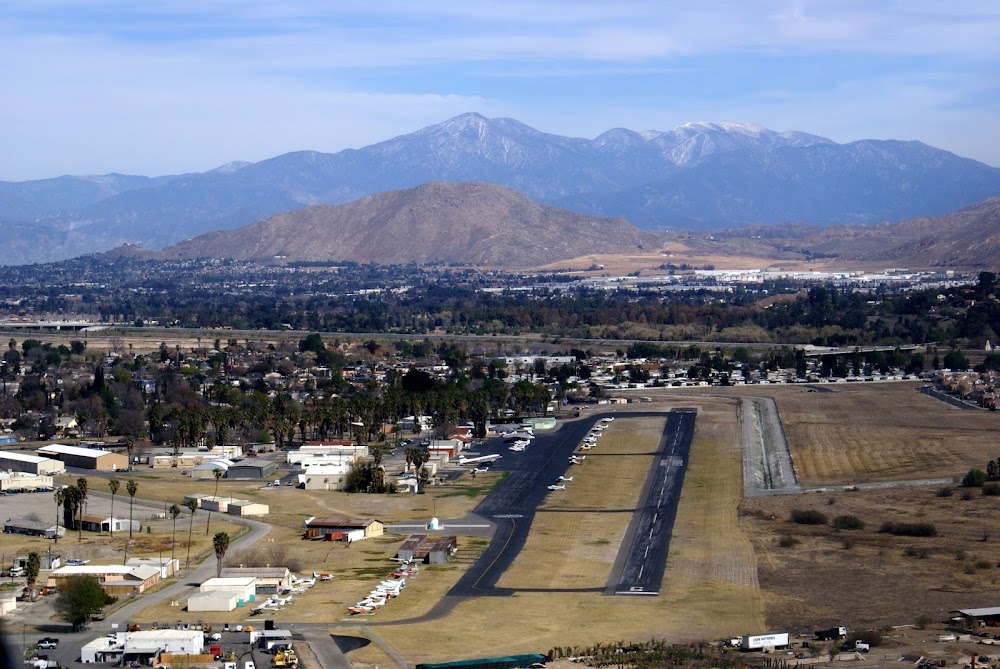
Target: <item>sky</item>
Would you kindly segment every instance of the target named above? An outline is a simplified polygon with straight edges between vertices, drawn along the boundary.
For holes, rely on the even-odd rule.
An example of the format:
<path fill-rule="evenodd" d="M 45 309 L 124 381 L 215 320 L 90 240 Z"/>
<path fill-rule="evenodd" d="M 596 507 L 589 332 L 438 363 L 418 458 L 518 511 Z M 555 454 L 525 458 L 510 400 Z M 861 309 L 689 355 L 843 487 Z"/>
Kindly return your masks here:
<path fill-rule="evenodd" d="M 664 131 L 692 121 L 750 121 L 778 131 L 800 130 L 843 142 L 865 139 L 918 140 L 1000 168 L 1000 5 L 993 0 L 930 1 L 926 0 L 706 0 L 694 3 L 665 0 L 366 0 L 3 0 L 0 9 L 0 180 L 19 181 L 71 174 L 118 173 L 156 175 L 204 171 L 234 160 L 255 161 L 296 150 L 336 151 L 368 145 L 470 112 L 516 119 L 544 132 L 590 139 L 611 128 Z"/>

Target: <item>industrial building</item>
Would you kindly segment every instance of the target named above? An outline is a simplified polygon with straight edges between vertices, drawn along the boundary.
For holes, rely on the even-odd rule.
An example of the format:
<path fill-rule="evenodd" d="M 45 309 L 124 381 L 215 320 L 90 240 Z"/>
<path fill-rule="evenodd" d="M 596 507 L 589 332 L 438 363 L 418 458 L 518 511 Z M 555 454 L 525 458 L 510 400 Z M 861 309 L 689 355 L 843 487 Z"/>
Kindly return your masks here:
<path fill-rule="evenodd" d="M 4 528 L 4 532 L 8 534 L 18 534 L 43 537 L 51 539 L 64 536 L 65 532 L 65 528 L 42 521 L 37 521 L 25 519 L 10 519 L 5 522 Z"/>
<path fill-rule="evenodd" d="M 403 543 L 397 553 L 397 558 L 401 560 L 420 562 L 431 564 L 440 564 L 447 563 L 457 548 L 457 536 L 417 535 L 411 535 Z"/>
<path fill-rule="evenodd" d="M 268 460 L 244 460 L 230 466 L 226 472 L 226 478 L 239 480 L 256 479 L 264 479 L 276 473 L 277 468 L 275 462 Z"/>
<path fill-rule="evenodd" d="M 71 576 L 82 575 L 88 575 L 96 578 L 109 595 L 130 595 L 139 594 L 161 582 L 161 571 L 151 566 L 103 565 L 87 565 L 63 566 L 51 572 L 48 577 L 46 584 L 50 587 L 61 587 L 63 581 Z"/>
<path fill-rule="evenodd" d="M 162 558 L 144 557 L 131 557 L 126 562 L 126 566 L 136 567 L 141 566 L 150 566 L 160 570 L 162 579 L 169 578 L 179 571 L 179 560 L 166 557 Z"/>
<path fill-rule="evenodd" d="M 304 522 L 307 538 L 323 538 L 333 541 L 337 540 L 350 542 L 368 539 L 384 535 L 384 523 L 376 519 L 359 519 L 343 517 L 331 517 L 321 518 L 311 517 Z"/>
<path fill-rule="evenodd" d="M 99 471 L 115 471 L 127 469 L 129 466 L 127 454 L 68 445 L 52 444 L 36 450 L 36 454 L 41 457 L 60 460 L 65 466 L 82 469 L 91 469 Z"/>
<path fill-rule="evenodd" d="M 53 478 L 49 475 L 37 475 L 25 472 L 9 471 L 0 471 L 0 491 L 28 491 L 51 490 L 53 487 Z"/>
<path fill-rule="evenodd" d="M 200 585 L 199 591 L 204 592 L 218 590 L 237 594 L 237 605 L 240 606 L 248 602 L 253 602 L 256 594 L 256 578 L 251 576 L 240 576 L 236 577 L 227 577 L 211 578 Z"/>
<path fill-rule="evenodd" d="M 93 514 L 84 514 L 80 516 L 80 523 L 83 531 L 101 532 L 105 532 L 135 531 L 141 531 L 141 525 L 140 521 L 109 517 Z"/>
<path fill-rule="evenodd" d="M 230 515 L 242 517 L 249 516 L 260 516 L 269 514 L 269 505 L 257 502 L 253 502 L 249 500 L 240 499 L 230 501 L 227 506 L 226 512 Z"/>
<path fill-rule="evenodd" d="M 193 594 L 187 599 L 187 608 L 188 612 L 227 612 L 233 610 L 239 606 L 241 602 L 238 593 L 226 590 L 210 590 L 206 591 L 200 591 Z"/>
<path fill-rule="evenodd" d="M 256 594 L 272 594 L 279 593 L 292 587 L 291 571 L 285 567 L 225 567 L 220 571 L 223 578 L 246 578 L 251 577 L 256 580 Z"/>
<path fill-rule="evenodd" d="M 351 464 L 315 464 L 307 466 L 304 474 L 299 477 L 306 490 L 325 490 L 330 491 L 342 490 L 347 475 L 351 469 Z"/>
<path fill-rule="evenodd" d="M 15 472 L 22 472 L 37 475 L 46 475 L 50 476 L 65 470 L 64 464 L 58 460 L 15 451 L 0 451 L 0 470 Z"/>

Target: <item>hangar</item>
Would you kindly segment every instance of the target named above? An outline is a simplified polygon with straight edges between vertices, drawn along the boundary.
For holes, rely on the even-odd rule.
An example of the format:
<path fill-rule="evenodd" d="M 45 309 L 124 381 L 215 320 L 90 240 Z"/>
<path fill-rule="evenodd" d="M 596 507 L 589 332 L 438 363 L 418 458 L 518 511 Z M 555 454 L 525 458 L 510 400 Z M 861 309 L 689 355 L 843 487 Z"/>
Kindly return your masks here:
<path fill-rule="evenodd" d="M 53 444 L 35 450 L 40 457 L 60 460 L 65 466 L 83 469 L 91 469 L 99 471 L 114 471 L 127 469 L 129 466 L 127 454 L 61 444 Z"/>
<path fill-rule="evenodd" d="M 42 457 L 25 453 L 10 451 L 0 451 L 0 470 L 27 473 L 37 475 L 51 475 L 65 470 L 65 465 L 60 461 L 46 457 Z"/>

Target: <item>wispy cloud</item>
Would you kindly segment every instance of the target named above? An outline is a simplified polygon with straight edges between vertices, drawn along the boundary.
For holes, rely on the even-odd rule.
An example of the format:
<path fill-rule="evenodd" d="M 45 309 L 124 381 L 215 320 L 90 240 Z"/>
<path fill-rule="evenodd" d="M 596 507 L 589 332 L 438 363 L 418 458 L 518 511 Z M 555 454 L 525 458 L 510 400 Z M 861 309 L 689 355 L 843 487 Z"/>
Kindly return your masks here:
<path fill-rule="evenodd" d="M 0 62 L 18 64 L 4 70 L 5 97 L 18 103 L 0 106 L 0 178 L 15 179 L 73 172 L 113 169 L 159 173 L 204 168 L 236 158 L 254 159 L 296 148 L 331 150 L 377 141 L 470 110 L 514 116 L 547 131 L 592 136 L 613 126 L 662 129 L 690 120 L 751 120 L 780 129 L 798 129 L 841 138 L 911 136 L 1000 165 L 1000 147 L 975 138 L 994 133 L 1000 107 L 1000 7 L 984 0 L 947 4 L 926 0 L 780 0 L 668 3 L 652 0 L 381 1 L 320 3 L 297 0 L 6 0 L 0 7 Z"/>

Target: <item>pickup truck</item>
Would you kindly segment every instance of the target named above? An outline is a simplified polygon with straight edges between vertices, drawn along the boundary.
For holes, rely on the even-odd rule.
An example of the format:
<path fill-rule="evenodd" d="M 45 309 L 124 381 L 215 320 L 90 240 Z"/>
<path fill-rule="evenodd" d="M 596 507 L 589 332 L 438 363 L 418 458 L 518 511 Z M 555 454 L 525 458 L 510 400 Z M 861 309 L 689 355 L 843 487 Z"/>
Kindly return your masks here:
<path fill-rule="evenodd" d="M 47 637 L 45 638 L 39 639 L 35 646 L 39 649 L 55 649 L 58 647 L 59 641 L 57 638 L 51 638 Z"/>

